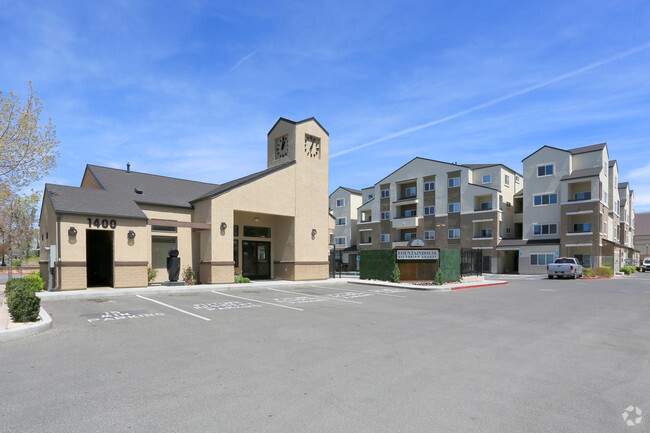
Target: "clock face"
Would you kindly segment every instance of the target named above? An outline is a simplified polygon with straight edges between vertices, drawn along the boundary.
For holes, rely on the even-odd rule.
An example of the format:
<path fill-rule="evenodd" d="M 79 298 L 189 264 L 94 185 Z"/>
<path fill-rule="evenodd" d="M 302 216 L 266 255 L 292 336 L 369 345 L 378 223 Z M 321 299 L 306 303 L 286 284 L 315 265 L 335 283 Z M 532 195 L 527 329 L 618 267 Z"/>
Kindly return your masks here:
<path fill-rule="evenodd" d="M 288 154 L 288 149 L 289 147 L 288 142 L 288 138 L 287 136 L 283 136 L 275 139 L 275 155 L 276 159 L 285 158 Z"/>
<path fill-rule="evenodd" d="M 320 138 L 309 135 L 305 135 L 305 151 L 308 156 L 313 158 L 320 157 Z"/>

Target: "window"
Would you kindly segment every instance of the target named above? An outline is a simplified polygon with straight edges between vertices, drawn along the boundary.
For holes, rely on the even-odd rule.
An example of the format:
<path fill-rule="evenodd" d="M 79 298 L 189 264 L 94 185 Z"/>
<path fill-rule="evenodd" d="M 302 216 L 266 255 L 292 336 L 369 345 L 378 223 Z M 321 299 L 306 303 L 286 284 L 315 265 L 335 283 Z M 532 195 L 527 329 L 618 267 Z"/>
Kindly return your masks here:
<path fill-rule="evenodd" d="M 511 228 L 506 228 L 505 230 L 506 234 L 509 234 L 507 235 L 511 234 Z"/>
<path fill-rule="evenodd" d="M 339 226 L 344 225 L 346 225 L 346 218 L 344 217 L 345 218 L 340 218 L 336 219 L 335 225 Z"/>
<path fill-rule="evenodd" d="M 508 186 L 510 185 L 510 177 L 509 175 L 505 175 L 505 185 Z"/>
<path fill-rule="evenodd" d="M 618 215 L 619 211 L 619 203 L 617 200 L 615 203 L 615 211 Z"/>
<path fill-rule="evenodd" d="M 385 212 L 381 212 L 381 217 L 379 217 L 383 220 L 387 220 L 390 219 L 390 212 L 388 211 L 383 211 Z"/>
<path fill-rule="evenodd" d="M 587 200 L 591 199 L 591 192 L 579 192 L 581 193 L 576 193 L 574 196 L 576 201 L 583 200 Z"/>
<path fill-rule="evenodd" d="M 534 225 L 534 235 L 538 235 L 557 234 L 557 224 L 544 224 L 540 225 Z"/>
<path fill-rule="evenodd" d="M 575 224 L 574 225 L 574 232 L 591 232 L 591 223 L 577 223 Z"/>
<path fill-rule="evenodd" d="M 434 191 L 435 189 L 435 182 L 431 181 L 433 182 L 425 182 L 424 185 L 424 191 Z"/>
<path fill-rule="evenodd" d="M 574 257 L 583 267 L 591 267 L 591 255 L 589 254 L 575 254 Z"/>
<path fill-rule="evenodd" d="M 416 187 L 406 187 L 404 191 L 405 195 L 405 197 L 411 197 L 416 196 Z"/>
<path fill-rule="evenodd" d="M 460 229 L 449 229 L 448 232 L 448 238 L 451 239 L 456 239 L 460 238 Z"/>
<path fill-rule="evenodd" d="M 381 198 L 386 198 L 390 197 L 390 190 L 388 189 L 384 189 L 386 190 L 381 190 L 380 194 Z"/>
<path fill-rule="evenodd" d="M 235 268 L 238 268 L 239 266 L 239 242 L 238 240 L 234 240 L 233 243 L 233 260 L 235 264 Z"/>
<path fill-rule="evenodd" d="M 482 202 L 480 205 L 480 210 L 491 210 L 492 208 L 492 202 Z"/>
<path fill-rule="evenodd" d="M 451 213 L 460 212 L 460 203 L 449 203 L 448 208 L 448 212 Z"/>
<path fill-rule="evenodd" d="M 271 238 L 271 228 L 266 227 L 248 226 L 244 226 L 244 236 L 247 237 Z"/>
<path fill-rule="evenodd" d="M 449 178 L 448 181 L 448 187 L 450 188 L 455 187 L 459 187 L 460 185 L 460 177 L 455 177 L 453 178 Z"/>
<path fill-rule="evenodd" d="M 372 200 L 374 197 L 374 195 L 373 194 L 369 194 L 368 196 L 368 200 Z"/>
<path fill-rule="evenodd" d="M 607 232 L 607 224 L 606 220 L 603 224 L 603 232 L 606 236 Z"/>
<path fill-rule="evenodd" d="M 177 238 L 174 236 L 152 236 L 152 267 L 158 269 L 162 268 L 166 269 L 168 253 L 169 249 L 173 248 L 177 248 Z"/>
<path fill-rule="evenodd" d="M 515 176 L 515 181 L 516 183 L 520 183 L 520 176 L 516 175 Z"/>
<path fill-rule="evenodd" d="M 427 240 L 434 240 L 435 238 L 435 231 L 433 230 L 429 231 L 425 231 L 424 234 L 424 239 Z"/>
<path fill-rule="evenodd" d="M 435 213 L 435 206 L 426 206 L 424 209 L 424 215 L 434 215 Z"/>
<path fill-rule="evenodd" d="M 416 238 L 416 233 L 414 232 L 406 232 L 408 233 L 404 233 L 404 239 L 405 241 L 409 241 Z"/>
<path fill-rule="evenodd" d="M 346 243 L 346 238 L 344 237 L 336 237 L 335 240 L 336 245 L 345 245 Z"/>
<path fill-rule="evenodd" d="M 239 225 L 234 225 L 233 228 L 233 235 L 236 237 L 240 236 L 239 235 Z"/>
<path fill-rule="evenodd" d="M 491 183 L 491 176 L 489 175 L 484 175 L 482 179 L 482 183 L 485 184 Z"/>
<path fill-rule="evenodd" d="M 534 198 L 534 206 L 546 205 L 551 204 L 557 204 L 557 195 L 558 194 L 554 193 L 553 194 L 549 194 L 535 195 Z"/>
<path fill-rule="evenodd" d="M 538 177 L 549 176 L 554 174 L 554 167 L 553 164 L 539 166 L 537 166 L 537 175 Z"/>
<path fill-rule="evenodd" d="M 539 254 L 535 253 L 530 255 L 530 265 L 537 266 L 545 266 L 554 262 L 554 254 Z"/>
<path fill-rule="evenodd" d="M 380 242 L 390 242 L 390 234 L 381 234 L 380 237 Z"/>
<path fill-rule="evenodd" d="M 152 225 L 152 231 L 165 232 L 169 232 L 176 233 L 177 231 L 177 227 L 166 226 Z"/>
<path fill-rule="evenodd" d="M 415 217 L 417 214 L 416 209 L 409 209 L 404 212 L 404 217 Z"/>
<path fill-rule="evenodd" d="M 337 207 L 341 207 L 345 206 L 345 199 L 337 199 L 336 201 L 336 205 Z"/>

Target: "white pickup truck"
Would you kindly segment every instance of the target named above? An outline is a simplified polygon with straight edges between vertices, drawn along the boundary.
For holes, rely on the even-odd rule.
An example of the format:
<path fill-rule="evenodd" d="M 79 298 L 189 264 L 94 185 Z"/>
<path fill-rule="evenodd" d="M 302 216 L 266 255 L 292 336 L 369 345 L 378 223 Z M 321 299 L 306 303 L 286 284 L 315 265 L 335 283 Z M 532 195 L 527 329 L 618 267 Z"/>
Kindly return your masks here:
<path fill-rule="evenodd" d="M 575 258 L 558 258 L 551 264 L 547 265 L 547 270 L 548 278 L 551 279 L 554 277 L 566 277 L 577 278 L 582 277 L 583 272 L 583 268 L 578 262 Z"/>

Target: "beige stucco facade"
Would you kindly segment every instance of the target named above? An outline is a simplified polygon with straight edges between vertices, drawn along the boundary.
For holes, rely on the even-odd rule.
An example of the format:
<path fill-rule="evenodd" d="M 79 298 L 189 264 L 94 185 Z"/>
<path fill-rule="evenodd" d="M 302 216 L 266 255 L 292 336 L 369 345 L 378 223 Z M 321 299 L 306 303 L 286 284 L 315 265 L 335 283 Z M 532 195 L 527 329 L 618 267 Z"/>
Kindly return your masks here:
<path fill-rule="evenodd" d="M 330 221 L 328 211 L 329 135 L 314 118 L 298 122 L 280 119 L 268 134 L 266 146 L 268 161 L 267 170 L 221 185 L 201 184 L 140 173 L 88 166 L 80 188 L 46 185 L 40 221 L 41 248 L 59 245 L 53 276 L 53 286 L 63 290 L 86 289 L 91 281 L 89 261 L 99 245 L 101 249 L 99 269 L 110 263 L 110 275 L 103 279 L 111 287 L 142 287 L 148 284 L 147 269 L 152 267 L 159 271 L 154 283 L 167 281 L 167 271 L 159 257 L 161 248 L 167 245 L 178 248 L 182 269 L 192 267 L 201 283 L 232 283 L 236 271 L 256 277 L 301 280 L 328 278 L 328 232 Z M 167 201 L 161 184 L 169 185 L 170 195 L 177 194 Z M 134 201 L 136 206 L 122 206 L 121 198 Z M 43 276 L 48 277 L 46 260 L 41 263 Z M 139 182 L 148 186 L 139 191 Z M 40 257 L 49 257 L 44 248 Z M 111 212 L 111 199 L 116 210 Z"/>

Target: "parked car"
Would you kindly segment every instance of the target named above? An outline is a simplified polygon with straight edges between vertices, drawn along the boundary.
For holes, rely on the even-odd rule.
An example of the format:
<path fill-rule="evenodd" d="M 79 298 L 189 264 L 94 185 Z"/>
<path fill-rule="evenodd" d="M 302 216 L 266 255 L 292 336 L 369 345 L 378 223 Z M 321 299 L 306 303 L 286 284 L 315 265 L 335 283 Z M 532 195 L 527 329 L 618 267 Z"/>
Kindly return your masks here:
<path fill-rule="evenodd" d="M 551 264 L 547 265 L 547 270 L 548 278 L 551 279 L 554 277 L 566 277 L 577 278 L 582 277 L 583 272 L 583 268 L 575 258 L 558 258 Z"/>
<path fill-rule="evenodd" d="M 643 260 L 642 265 L 642 272 L 650 271 L 650 257 L 647 257 Z"/>

